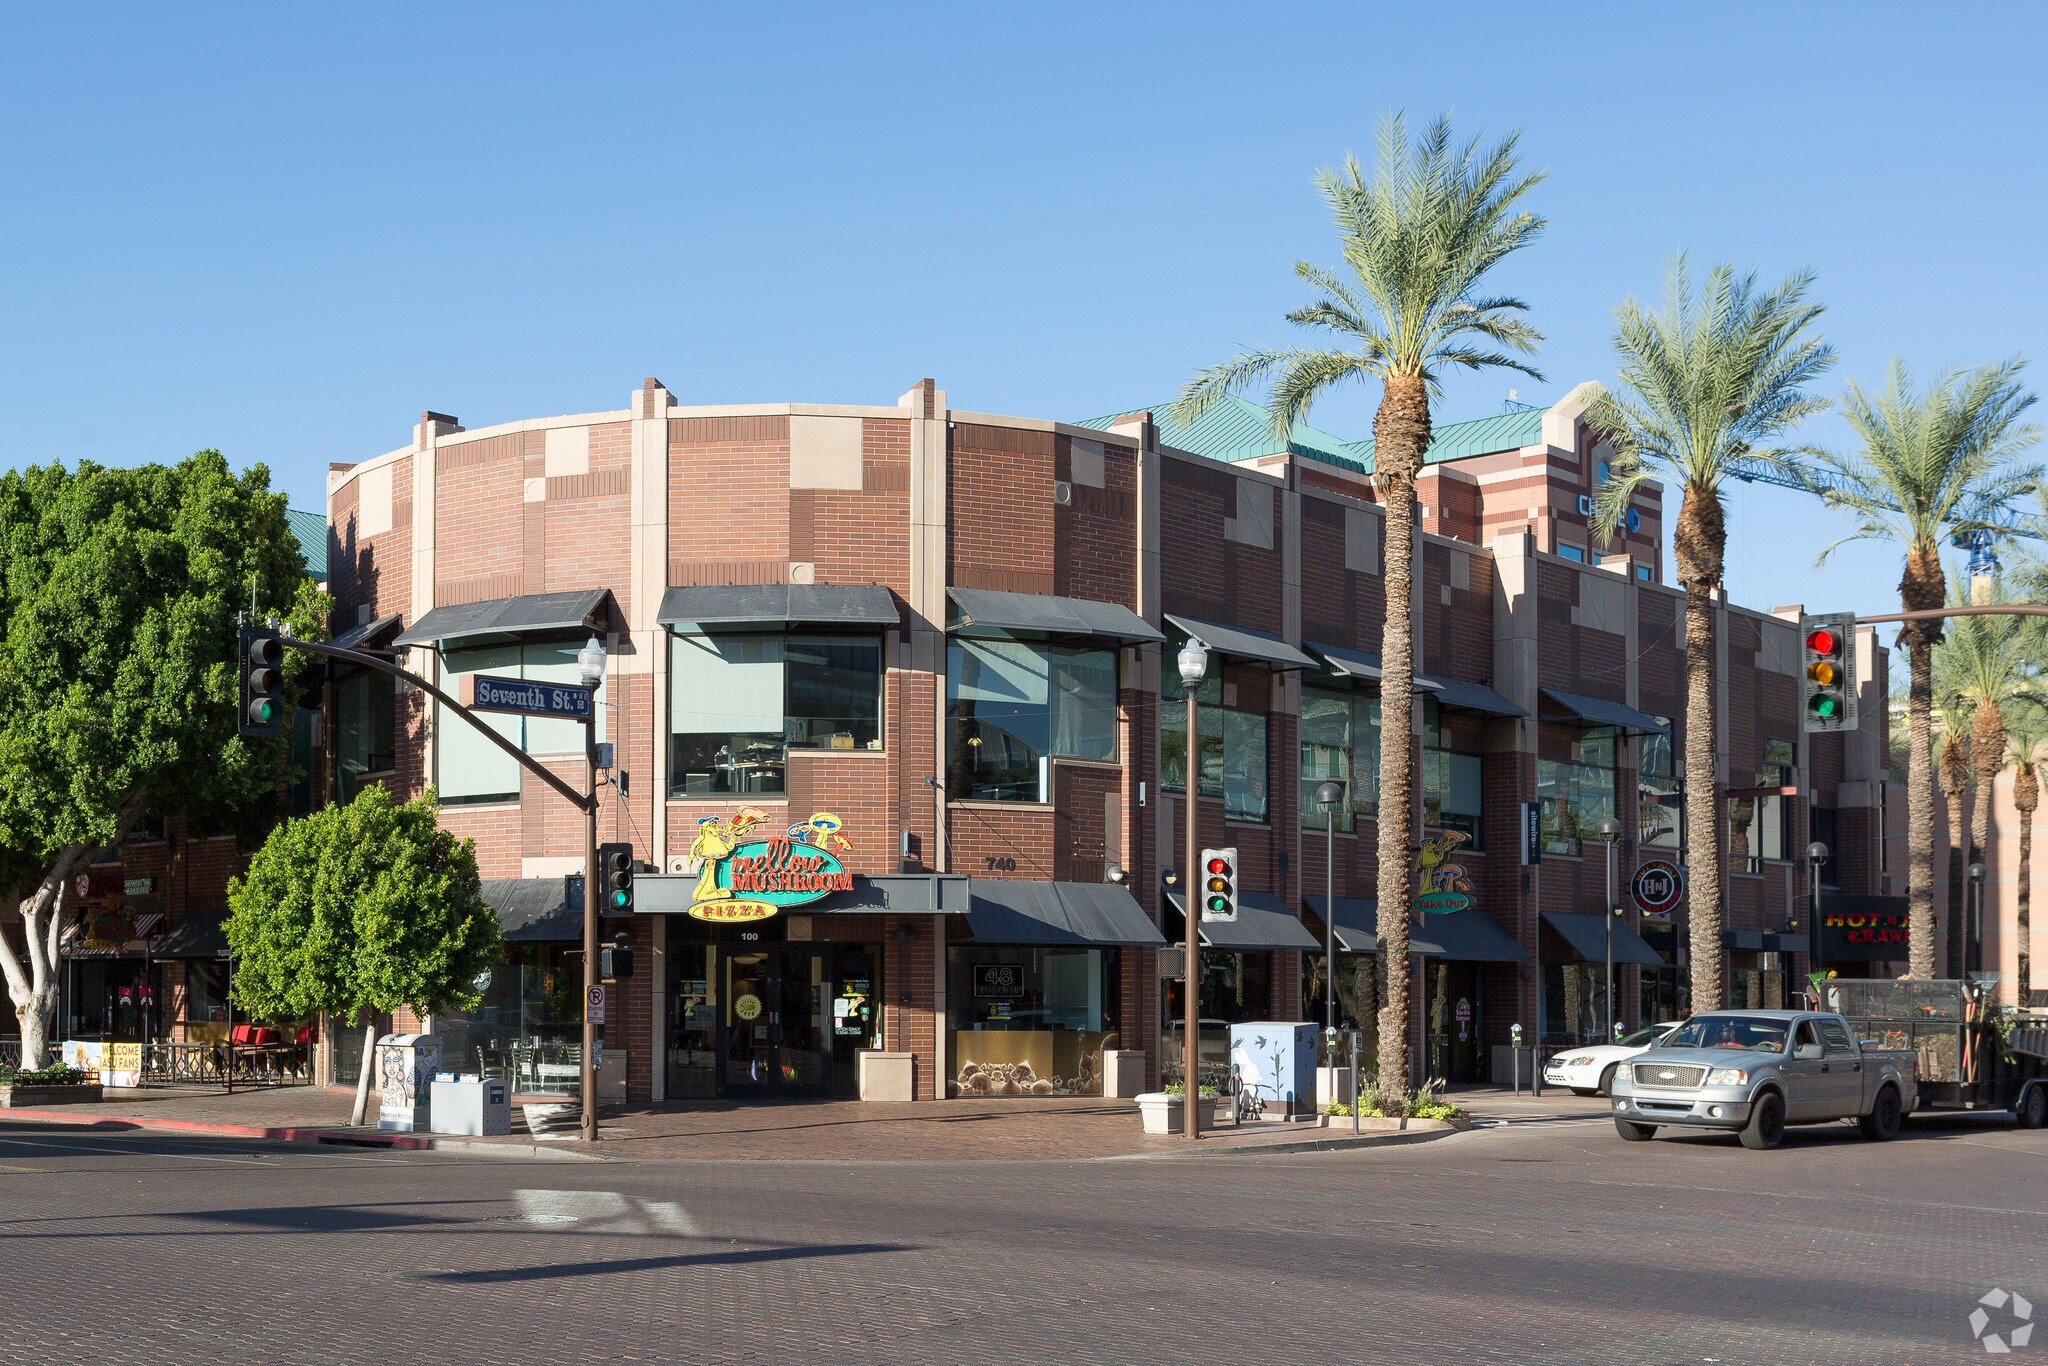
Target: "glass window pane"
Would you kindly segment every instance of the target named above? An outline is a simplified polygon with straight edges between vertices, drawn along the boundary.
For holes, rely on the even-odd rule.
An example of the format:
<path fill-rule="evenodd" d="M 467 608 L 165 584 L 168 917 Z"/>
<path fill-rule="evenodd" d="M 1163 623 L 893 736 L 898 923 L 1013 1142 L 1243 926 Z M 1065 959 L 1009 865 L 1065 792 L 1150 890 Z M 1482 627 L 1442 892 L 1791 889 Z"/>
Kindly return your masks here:
<path fill-rule="evenodd" d="M 1335 829 L 1353 830 L 1353 804 L 1351 799 L 1353 706 L 1351 696 L 1306 689 L 1301 694 L 1301 811 L 1305 826 L 1322 826 L 1326 820 L 1325 812 L 1315 802 L 1315 790 L 1322 782 L 1335 780 L 1346 787 L 1346 799 L 1335 812 Z"/>
<path fill-rule="evenodd" d="M 1113 757 L 1118 713 L 1116 690 L 1116 657 L 1111 651 L 1056 648 L 1051 653 L 1049 693 L 1053 709 L 1050 752 L 1058 756 L 1102 760 Z"/>
<path fill-rule="evenodd" d="M 1222 782 L 1226 815 L 1237 819 L 1262 820 L 1266 819 L 1268 789 L 1267 718 L 1264 714 L 1224 710 L 1219 713 L 1221 722 Z"/>
<path fill-rule="evenodd" d="M 1023 642 L 955 639 L 949 644 L 948 689 L 948 740 L 951 795 L 957 799 L 1040 801 L 1042 761 L 1049 748 L 1050 661 L 1044 649 Z"/>
<path fill-rule="evenodd" d="M 437 790 L 444 802 L 518 799 L 523 771 L 518 761 L 495 746 L 460 716 L 437 704 L 436 719 Z M 451 685 L 459 684 L 459 675 L 469 672 L 518 677 L 521 666 L 518 645 L 446 651 L 442 673 Z M 521 717 L 511 714 L 477 713 L 478 720 L 517 746 L 522 741 Z"/>
<path fill-rule="evenodd" d="M 522 678 L 535 681 L 582 686 L 582 673 L 577 657 L 583 647 L 583 641 L 526 643 L 522 649 Z M 583 754 L 587 729 L 580 721 L 543 717 L 527 717 L 525 724 L 525 752 L 535 755 Z M 595 705 L 596 737 L 601 742 L 605 737 L 605 689 L 599 688 Z"/>
<path fill-rule="evenodd" d="M 780 636 L 671 636 L 672 794 L 702 796 L 729 793 L 778 793 L 784 790 L 785 643 Z"/>
<path fill-rule="evenodd" d="M 794 748 L 880 749 L 880 644 L 876 641 L 833 638 L 791 638 L 787 644 L 787 743 Z"/>
<path fill-rule="evenodd" d="M 1354 697 L 1353 756 L 1352 770 L 1355 778 L 1352 805 L 1354 813 L 1362 818 L 1376 815 L 1379 776 L 1381 725 L 1381 699 L 1374 694 Z"/>

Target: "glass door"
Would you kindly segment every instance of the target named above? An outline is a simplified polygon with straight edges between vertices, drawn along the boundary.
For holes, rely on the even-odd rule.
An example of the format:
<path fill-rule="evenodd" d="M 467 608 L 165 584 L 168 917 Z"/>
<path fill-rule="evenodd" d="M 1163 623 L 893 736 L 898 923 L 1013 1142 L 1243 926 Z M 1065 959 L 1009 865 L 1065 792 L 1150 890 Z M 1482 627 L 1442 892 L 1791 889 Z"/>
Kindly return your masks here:
<path fill-rule="evenodd" d="M 824 1094 L 829 1079 L 832 1050 L 830 1003 L 823 955 L 812 947 L 777 945 L 720 955 L 724 989 L 722 1007 L 722 1089 L 726 1095 L 768 1097 Z"/>

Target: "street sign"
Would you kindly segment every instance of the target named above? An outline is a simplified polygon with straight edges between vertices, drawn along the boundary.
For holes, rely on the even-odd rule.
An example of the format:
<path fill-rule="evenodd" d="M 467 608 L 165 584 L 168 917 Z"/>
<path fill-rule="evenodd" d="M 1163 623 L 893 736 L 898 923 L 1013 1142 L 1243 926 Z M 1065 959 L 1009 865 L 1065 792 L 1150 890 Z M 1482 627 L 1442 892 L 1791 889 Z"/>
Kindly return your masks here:
<path fill-rule="evenodd" d="M 1471 906 L 1472 898 L 1464 893 L 1441 891 L 1432 891 L 1419 894 L 1413 900 L 1412 905 L 1419 912 L 1426 914 L 1445 914 L 1463 911 Z"/>
<path fill-rule="evenodd" d="M 1684 871 L 1672 861 L 1660 857 L 1644 860 L 1631 879 L 1631 895 L 1637 906 L 1645 915 L 1664 916 L 1675 910 L 1684 894 Z"/>
<path fill-rule="evenodd" d="M 484 675 L 472 675 L 472 709 L 554 717 L 586 721 L 593 715 L 594 693 L 590 688 Z"/>
<path fill-rule="evenodd" d="M 587 987 L 586 1018 L 589 1023 L 602 1025 L 606 1022 L 606 987 L 600 983 Z"/>

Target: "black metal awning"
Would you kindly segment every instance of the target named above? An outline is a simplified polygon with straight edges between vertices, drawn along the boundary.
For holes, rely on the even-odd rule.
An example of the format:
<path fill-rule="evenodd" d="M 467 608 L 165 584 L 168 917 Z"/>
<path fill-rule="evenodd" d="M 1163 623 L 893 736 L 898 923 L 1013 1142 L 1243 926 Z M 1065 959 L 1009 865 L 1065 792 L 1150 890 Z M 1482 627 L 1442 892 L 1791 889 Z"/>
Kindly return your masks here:
<path fill-rule="evenodd" d="M 692 624 L 702 626 L 789 626 L 835 628 L 899 626 L 900 616 L 890 589 L 877 585 L 787 584 L 701 585 L 670 587 L 665 594 L 656 619 L 662 625 Z"/>
<path fill-rule="evenodd" d="M 607 624 L 604 610 L 610 591 L 602 588 L 513 597 L 434 608 L 392 641 L 397 646 L 462 644 L 473 645 L 551 631 L 603 630 Z"/>
<path fill-rule="evenodd" d="M 1282 670 L 1302 669 L 1320 672 L 1320 667 L 1315 659 L 1269 632 L 1209 622 L 1174 614 L 1166 614 L 1164 619 L 1191 637 L 1201 640 L 1210 650 L 1235 657 L 1257 661 Z"/>
<path fill-rule="evenodd" d="M 1471 908 L 1461 912 L 1410 917 L 1410 954 L 1471 962 L 1525 962 L 1529 956 L 1519 943 L 1485 913 Z M 1376 954 L 1379 948 L 1376 901 L 1339 897 L 1336 906 L 1336 937 L 1341 951 Z M 1321 917 L 1323 898 L 1314 896 L 1304 898 L 1311 911 Z"/>
<path fill-rule="evenodd" d="M 1616 727 L 1624 730 L 1648 734 L 1668 734 L 1671 727 L 1660 718 L 1622 703 L 1546 688 L 1539 691 L 1545 704 L 1541 717 L 1545 721 L 1575 721 L 1581 724 Z"/>
<path fill-rule="evenodd" d="M 1544 912 L 1542 918 L 1558 932 L 1582 961 L 1604 961 L 1606 956 L 1606 930 L 1602 920 L 1611 920 L 1613 929 L 1613 958 L 1616 963 L 1649 966 L 1661 966 L 1666 961 L 1622 918 L 1617 916 L 1605 917 L 1595 914 L 1575 914 Z"/>
<path fill-rule="evenodd" d="M 1431 677 L 1429 681 L 1434 685 L 1439 705 L 1498 717 L 1525 718 L 1529 712 L 1490 687 L 1469 681 L 1444 677 Z"/>
<path fill-rule="evenodd" d="M 1357 680 L 1379 682 L 1383 675 L 1383 662 L 1380 656 L 1368 652 L 1310 642 L 1307 646 L 1308 651 L 1321 658 L 1328 667 L 1329 672 L 1341 677 Z M 1425 675 L 1414 674 L 1415 687 L 1421 691 L 1437 691 L 1439 684 Z"/>
<path fill-rule="evenodd" d="M 226 959 L 230 954 L 230 947 L 223 930 L 228 913 L 223 909 L 189 911 L 184 913 L 158 939 L 152 949 L 153 957 L 183 960 Z"/>
<path fill-rule="evenodd" d="M 1322 943 L 1290 912 L 1281 898 L 1271 893 L 1245 892 L 1239 895 L 1239 915 L 1235 921 L 1199 921 L 1198 931 L 1201 944 L 1216 949 L 1246 951 L 1288 950 L 1317 950 Z M 1176 911 L 1185 914 L 1184 900 L 1178 891 L 1169 891 L 1166 898 Z"/>
<path fill-rule="evenodd" d="M 1161 947 L 1167 942 L 1127 888 L 1118 884 L 985 879 L 973 877 L 966 924 L 975 940 L 985 944 Z"/>
<path fill-rule="evenodd" d="M 573 875 L 548 878 L 488 879 L 481 882 L 483 900 L 497 913 L 505 941 L 511 942 L 553 942 L 580 941 L 583 932 L 582 877 Z"/>
<path fill-rule="evenodd" d="M 373 649 L 390 644 L 403 619 L 397 614 L 391 614 L 356 626 L 335 636 L 330 643 L 337 648 L 360 650 Z"/>
<path fill-rule="evenodd" d="M 947 591 L 953 609 L 948 629 L 965 632 L 983 631 L 1101 638 L 1123 644 L 1164 641 L 1160 632 L 1127 606 L 1097 600 L 981 589 L 953 588 Z"/>

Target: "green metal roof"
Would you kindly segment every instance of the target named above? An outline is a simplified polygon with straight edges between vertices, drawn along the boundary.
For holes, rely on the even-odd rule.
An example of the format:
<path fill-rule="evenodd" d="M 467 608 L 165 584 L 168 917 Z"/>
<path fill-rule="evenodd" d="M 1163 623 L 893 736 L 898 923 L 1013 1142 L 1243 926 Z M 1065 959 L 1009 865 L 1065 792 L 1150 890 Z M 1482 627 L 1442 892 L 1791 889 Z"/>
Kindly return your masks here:
<path fill-rule="evenodd" d="M 1170 403 L 1150 407 L 1163 445 L 1232 464 L 1279 453 L 1268 411 L 1257 403 L 1232 394 L 1190 424 L 1172 418 Z M 1532 445 L 1540 442 L 1544 407 L 1536 407 L 1435 427 L 1424 463 L 1433 464 Z M 1307 424 L 1296 424 L 1286 445 L 1290 453 L 1366 475 L 1371 472 L 1373 440 L 1347 441 Z M 1120 414 L 1086 419 L 1074 425 L 1101 430 L 1109 428 Z"/>
<path fill-rule="evenodd" d="M 328 578 L 328 525 L 323 515 L 297 510 L 287 509 L 288 525 L 298 541 L 306 563 L 307 573 L 316 581 Z"/>

